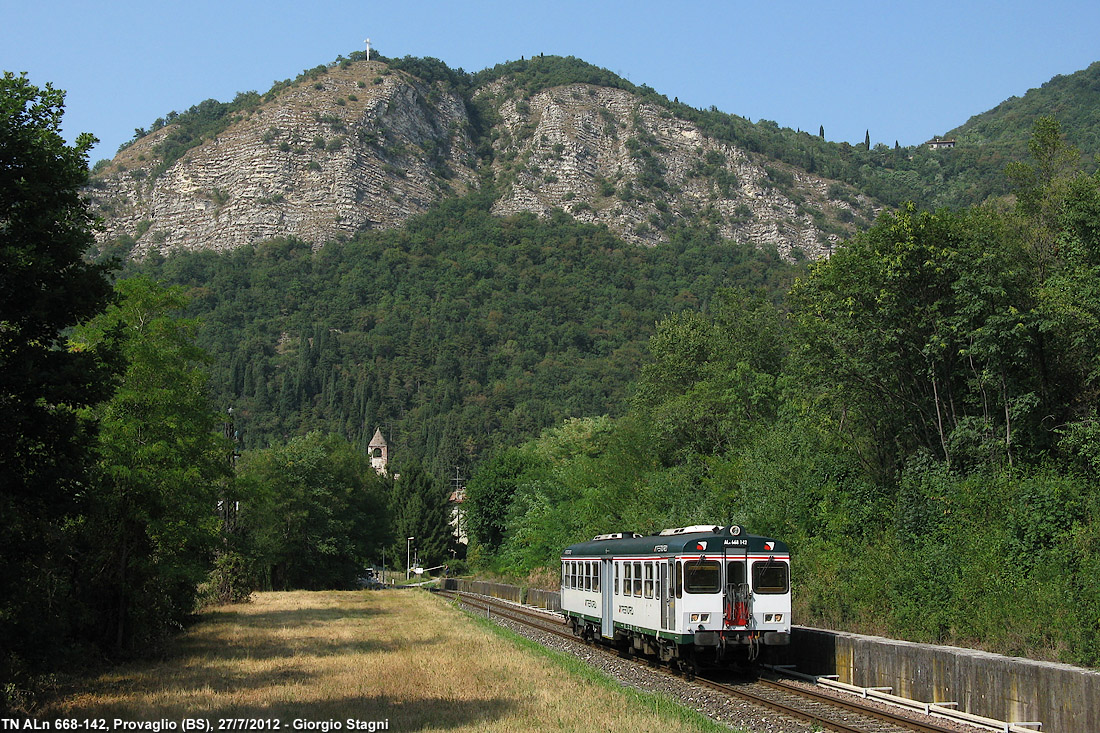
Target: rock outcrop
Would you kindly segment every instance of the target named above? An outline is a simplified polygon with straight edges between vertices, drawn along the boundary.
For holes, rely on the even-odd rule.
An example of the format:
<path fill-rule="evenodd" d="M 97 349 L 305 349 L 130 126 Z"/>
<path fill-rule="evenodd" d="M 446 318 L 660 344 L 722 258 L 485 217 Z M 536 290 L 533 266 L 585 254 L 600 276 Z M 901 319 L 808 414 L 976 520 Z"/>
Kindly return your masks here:
<path fill-rule="evenodd" d="M 133 143 L 115 158 L 107 174 L 96 177 L 90 198 L 107 225 L 100 241 L 132 236 L 135 255 L 178 248 L 223 250 L 279 236 L 293 236 L 317 245 L 364 228 L 394 228 L 445 196 L 464 193 L 475 179 L 473 146 L 464 102 L 459 96 L 373 62 L 361 62 L 346 68 L 336 67 L 313 82 L 300 82 L 259 106 L 212 139 L 192 149 L 165 170 L 158 171 L 158 146 L 173 130 L 172 124 Z"/>
<path fill-rule="evenodd" d="M 827 256 L 836 242 L 875 214 L 870 201 L 851 193 L 835 197 L 838 185 L 705 135 L 696 125 L 625 90 L 579 83 L 549 88 L 530 95 L 501 78 L 474 91 L 472 100 L 494 120 L 477 140 L 464 98 L 441 82 L 429 83 L 377 61 L 338 64 L 274 91 L 215 135 L 175 159 L 165 160 L 164 143 L 178 126 L 170 124 L 133 142 L 94 178 L 89 197 L 105 223 L 101 244 L 120 243 L 137 256 L 180 248 L 225 250 L 280 236 L 296 237 L 317 246 L 360 230 L 397 227 L 444 197 L 463 194 L 478 182 L 479 165 L 490 164 L 500 196 L 493 209 L 499 214 L 564 210 L 579 220 L 605 225 L 625 239 L 645 246 L 660 243 L 680 223 L 711 225 L 724 238 L 775 248 L 787 258 Z"/>
<path fill-rule="evenodd" d="M 492 131 L 496 153 L 494 167 L 504 192 L 494 210 L 502 215 L 530 210 L 544 215 L 555 209 L 564 209 L 580 220 L 604 224 L 628 241 L 652 245 L 666 238 L 667 230 L 678 222 L 701 220 L 714 226 L 724 238 L 774 247 L 787 258 L 797 251 L 811 258 L 825 257 L 840 238 L 838 222 L 857 220 L 864 208 L 871 210 L 869 200 L 829 200 L 830 182 L 779 163 L 769 163 L 741 149 L 704 135 L 695 125 L 620 89 L 577 84 L 545 90 L 526 98 L 507 95 L 506 85 L 499 83 L 480 93 L 497 98 L 502 121 Z M 817 222 L 832 223 L 831 232 L 822 231 Z"/>

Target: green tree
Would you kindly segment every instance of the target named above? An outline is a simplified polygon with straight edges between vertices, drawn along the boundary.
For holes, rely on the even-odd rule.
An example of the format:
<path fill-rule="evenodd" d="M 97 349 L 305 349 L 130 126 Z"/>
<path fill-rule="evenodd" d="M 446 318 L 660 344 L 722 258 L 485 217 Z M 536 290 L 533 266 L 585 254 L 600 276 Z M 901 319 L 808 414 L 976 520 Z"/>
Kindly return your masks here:
<path fill-rule="evenodd" d="M 1017 206 L 1039 280 L 1044 280 L 1057 254 L 1057 234 L 1061 226 L 1061 216 L 1070 182 L 1079 172 L 1081 153 L 1066 143 L 1059 122 L 1053 116 L 1043 116 L 1036 121 L 1028 145 L 1031 162 L 1015 161 L 1006 166 L 1006 175 L 1014 186 Z"/>
<path fill-rule="evenodd" d="M 1100 342 L 1096 337 L 1100 314 L 1100 291 L 1096 285 L 1100 255 L 1100 176 L 1082 173 L 1080 152 L 1066 143 L 1059 124 L 1052 116 L 1037 119 L 1028 144 L 1031 161 L 1010 164 L 1006 171 L 1014 185 L 1016 197 L 1016 225 L 1022 235 L 1027 263 L 1033 274 L 1036 305 L 1035 369 L 1040 381 L 1038 392 L 1041 408 L 1053 423 L 1076 431 L 1095 419 L 1100 387 Z"/>
<path fill-rule="evenodd" d="M 395 542 L 392 546 L 396 557 L 407 552 L 406 538 L 413 537 L 412 545 L 424 568 L 446 563 L 452 558 L 451 551 L 455 543 L 448 504 L 448 490 L 438 479 L 430 474 L 416 461 L 412 460 L 404 463 L 393 486 L 390 502 L 393 517 Z"/>
<path fill-rule="evenodd" d="M 234 548 L 254 566 L 257 585 L 262 588 L 293 589 L 351 588 L 365 567 L 377 561 L 391 537 L 386 501 L 389 480 L 379 476 L 370 465 L 369 457 L 338 436 L 312 432 L 273 449 L 244 452 L 238 470 L 241 505 L 237 535 L 233 537 Z"/>
<path fill-rule="evenodd" d="M 0 80 L 0 415 L 0 515 L 5 519 L 0 538 L 0 708 L 4 682 L 43 667 L 67 642 L 65 631 L 72 618 L 65 582 L 57 562 L 67 554 L 61 529 L 76 511 L 76 499 L 84 486 L 91 432 L 75 411 L 106 398 L 110 392 L 109 370 L 97 353 L 65 351 L 63 331 L 101 311 L 111 298 L 106 266 L 86 263 L 81 256 L 93 245 L 92 220 L 80 193 L 87 180 L 87 154 L 96 139 L 87 133 L 79 136 L 74 147 L 66 144 L 60 133 L 64 94 L 48 85 L 38 89 L 23 76 L 5 72 Z"/>
<path fill-rule="evenodd" d="M 764 298 L 741 291 L 723 291 L 713 302 L 710 315 L 685 310 L 659 323 L 649 345 L 654 360 L 642 368 L 633 400 L 634 408 L 650 419 L 662 444 L 676 447 L 667 451 L 666 458 L 675 458 L 677 451 L 708 454 L 724 451 L 743 442 L 757 421 L 771 419 L 777 406 L 777 380 L 786 350 L 783 324 L 775 307 Z"/>
<path fill-rule="evenodd" d="M 1036 409 L 1034 300 L 1027 272 L 1018 267 L 1020 244 L 1001 216 L 979 210 L 960 212 L 918 212 L 911 207 L 888 214 L 797 283 L 790 298 L 800 333 L 802 361 L 821 396 L 832 404 L 839 425 L 843 422 L 861 447 L 866 461 L 882 479 L 892 476 L 906 455 L 921 447 L 950 462 L 956 450 L 971 451 L 978 444 L 1010 458 L 1016 442 L 1042 448 L 1043 437 Z"/>
<path fill-rule="evenodd" d="M 180 288 L 165 290 L 141 277 L 117 282 L 118 303 L 77 329 L 69 340 L 74 351 L 108 346 L 120 354 L 126 366 L 111 400 L 87 411 L 100 425 L 95 476 L 90 489 L 83 494 L 83 519 L 73 527 L 74 539 L 82 548 L 80 583 L 91 620 L 90 634 L 118 654 L 142 650 L 174 629 L 193 611 L 196 587 L 209 570 L 219 525 L 214 511 L 229 470 L 230 447 L 220 431 L 220 419 L 207 398 L 206 354 L 194 344 L 195 323 L 177 317 L 187 301 Z"/>
<path fill-rule="evenodd" d="M 468 482 L 465 504 L 467 526 L 471 541 L 479 550 L 490 555 L 495 554 L 504 539 L 510 507 L 518 486 L 546 469 L 546 463 L 527 450 L 515 446 L 504 451 L 480 465 Z"/>

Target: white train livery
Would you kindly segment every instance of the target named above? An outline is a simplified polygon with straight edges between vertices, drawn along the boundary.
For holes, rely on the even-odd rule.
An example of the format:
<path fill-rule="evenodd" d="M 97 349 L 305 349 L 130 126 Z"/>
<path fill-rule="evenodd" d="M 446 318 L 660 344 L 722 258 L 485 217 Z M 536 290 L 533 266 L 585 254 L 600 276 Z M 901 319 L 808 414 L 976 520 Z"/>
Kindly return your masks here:
<path fill-rule="evenodd" d="M 791 621 L 790 553 L 786 545 L 775 539 L 747 534 L 738 526 L 698 525 L 666 530 L 647 538 L 631 532 L 607 534 L 566 548 L 562 554 L 561 607 L 574 633 L 588 640 L 602 639 L 628 651 L 655 656 L 693 676 L 699 662 L 742 663 L 755 661 L 764 647 L 789 644 Z"/>

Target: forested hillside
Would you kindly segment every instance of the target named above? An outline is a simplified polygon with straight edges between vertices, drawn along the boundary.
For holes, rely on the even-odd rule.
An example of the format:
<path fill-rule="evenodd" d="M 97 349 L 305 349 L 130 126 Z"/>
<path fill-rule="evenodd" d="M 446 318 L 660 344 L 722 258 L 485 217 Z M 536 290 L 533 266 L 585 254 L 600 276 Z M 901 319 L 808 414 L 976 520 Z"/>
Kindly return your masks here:
<path fill-rule="evenodd" d="M 31 710 L 34 688 L 73 663 L 151 653 L 205 600 L 240 600 L 253 588 L 349 586 L 369 564 L 405 565 L 411 536 L 424 564 L 450 560 L 446 478 L 469 475 L 470 563 L 479 571 L 551 575 L 561 546 L 602 532 L 730 520 L 786 540 L 793 550 L 798 621 L 1100 665 L 1100 414 L 1100 178 L 1092 168 L 1097 65 L 968 122 L 953 150 L 828 143 L 826 137 L 684 105 L 574 59 L 546 57 L 467 74 L 430 59 L 340 60 L 272 88 L 292 100 L 295 129 L 252 118 L 244 154 L 259 151 L 284 166 L 286 191 L 310 180 L 335 234 L 319 242 L 261 234 L 227 251 L 160 249 L 173 235 L 139 211 L 170 177 L 189 192 L 172 200 L 177 215 L 230 226 L 238 211 L 274 231 L 289 207 L 282 190 L 220 189 L 223 133 L 267 103 L 252 93 L 160 120 L 111 164 L 113 179 L 87 187 L 88 135 L 69 148 L 59 134 L 63 94 L 6 73 L 0 83 L 0 190 L 4 423 L 0 608 L 0 706 Z M 567 189 L 554 172 L 603 151 L 623 175 L 589 175 L 586 189 Z M 134 197 L 98 200 L 122 227 L 95 246 L 93 216 L 82 197 L 112 188 Z M 370 468 L 365 444 L 379 426 L 390 443 L 400 481 Z M 375 188 L 332 188 L 353 147 L 375 162 L 355 171 Z M 360 203 L 373 191 L 395 212 L 386 227 L 372 225 Z M 806 238 L 832 256 L 809 265 L 794 244 Z M 110 282 L 109 263 L 142 245 L 145 257 L 126 260 Z M 1067 127 L 1035 114 L 1052 104 L 1067 113 Z M 606 120 L 590 100 L 627 107 Z M 199 170 L 212 187 L 187 189 Z M 361 119 L 387 119 L 374 136 Z M 315 93 L 326 94 L 326 112 L 311 108 Z M 538 126 L 573 113 L 571 125 Z M 761 230 L 774 238 L 730 237 Z"/>
<path fill-rule="evenodd" d="M 187 312 L 200 319 L 199 343 L 215 357 L 211 382 L 215 404 L 233 408 L 244 448 L 266 447 L 314 429 L 339 434 L 363 449 L 379 425 L 396 452 L 420 456 L 439 477 L 468 472 L 490 448 L 531 436 L 569 416 L 623 413 L 631 380 L 645 359 L 645 344 L 658 320 L 678 311 L 697 308 L 726 286 L 759 289 L 777 297 L 792 279 L 795 267 L 753 246 L 718 241 L 712 230 L 685 227 L 673 231 L 670 243 L 649 249 L 626 244 L 603 228 L 580 224 L 563 214 L 545 221 L 528 214 L 503 218 L 490 215 L 491 191 L 444 202 L 400 230 L 368 233 L 314 251 L 304 243 L 284 239 L 223 254 L 209 252 L 181 253 L 130 264 L 129 268 L 187 289 L 193 298 Z"/>
<path fill-rule="evenodd" d="M 1066 145 L 1053 118 L 1042 118 L 1029 144 L 1031 160 L 1008 169 L 1018 203 L 1012 209 L 983 207 L 933 213 L 908 206 L 881 219 L 796 281 L 781 305 L 737 291 L 722 293 L 702 307 L 669 316 L 657 324 L 626 415 L 572 420 L 499 454 L 481 466 L 468 485 L 473 557 L 479 564 L 521 574 L 554 563 L 561 546 L 601 533 L 731 521 L 791 543 L 797 622 L 1095 665 L 1100 663 L 1100 520 L 1098 414 L 1100 347 L 1100 176 L 1079 171 L 1079 153 Z"/>
<path fill-rule="evenodd" d="M 442 200 L 400 229 L 358 233 L 320 248 L 285 238 L 225 253 L 180 253 L 130 263 L 128 267 L 183 286 L 194 296 L 188 312 L 201 318 L 200 342 L 215 355 L 212 384 L 217 403 L 234 409 L 245 457 L 320 429 L 341 436 L 360 449 L 378 425 L 398 452 L 425 462 L 427 478 L 473 473 L 470 488 L 471 562 L 478 568 L 524 574 L 552 564 L 561 545 L 615 527 L 643 531 L 703 521 L 734 521 L 790 541 L 802 581 L 797 603 L 804 622 L 1095 664 L 1100 663 L 1100 600 L 1089 580 L 1099 569 L 1100 511 L 1092 484 L 1096 477 L 1097 241 L 1100 183 L 1053 118 L 1031 127 L 1026 152 L 1013 147 L 1015 132 L 1033 113 L 1004 117 L 1000 136 L 946 150 L 833 145 L 820 136 L 684 106 L 568 58 L 520 62 L 471 76 L 429 60 L 404 59 L 389 64 L 461 93 L 481 135 L 493 128 L 498 107 L 470 91 L 505 82 L 512 105 L 572 82 L 622 87 L 696 125 L 717 140 L 843 181 L 885 202 L 904 204 L 806 271 L 757 246 L 730 243 L 706 217 L 670 222 L 666 243 L 642 249 L 567 214 L 494 216 L 502 186 L 513 185 L 516 171 L 483 145 L 482 188 L 463 197 Z M 280 578 L 276 556 L 242 545 L 243 552 Z M 424 502 L 438 501 L 439 490 L 424 482 Z"/>
<path fill-rule="evenodd" d="M 1038 88 L 1029 90 L 1021 96 L 1014 96 L 990 110 L 973 116 L 963 125 L 947 133 L 944 137 L 953 137 L 968 145 L 1000 145 L 1010 149 L 1019 158 L 1025 157 L 1032 124 L 1041 116 L 1050 115 L 1058 119 L 1068 142 L 1082 152 L 1085 165 L 1092 165 L 1095 151 L 1100 149 L 1100 110 L 1096 103 L 1100 90 L 1100 61 L 1085 69 L 1069 74 L 1056 76 Z"/>

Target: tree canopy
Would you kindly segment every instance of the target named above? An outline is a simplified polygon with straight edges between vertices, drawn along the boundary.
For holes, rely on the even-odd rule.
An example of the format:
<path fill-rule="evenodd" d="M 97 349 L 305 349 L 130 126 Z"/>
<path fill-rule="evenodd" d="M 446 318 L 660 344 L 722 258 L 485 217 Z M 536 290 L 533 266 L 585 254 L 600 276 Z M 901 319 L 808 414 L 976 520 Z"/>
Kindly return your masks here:
<path fill-rule="evenodd" d="M 110 393 L 110 367 L 95 350 L 66 351 L 64 331 L 104 309 L 111 295 L 106 266 L 85 263 L 81 255 L 93 245 L 92 220 L 80 196 L 87 179 L 87 153 L 96 140 L 89 134 L 80 135 L 73 147 L 65 143 L 60 130 L 65 95 L 51 86 L 36 87 L 24 76 L 5 72 L 0 80 L 0 414 L 0 514 L 4 519 L 0 550 L 0 680 L 34 670 L 62 646 L 66 627 L 64 610 L 55 606 L 55 587 L 67 583 L 61 563 L 62 531 L 76 509 L 79 494 L 85 490 L 92 429 L 78 418 L 78 410 L 97 403 Z"/>
<path fill-rule="evenodd" d="M 1035 125 L 1031 160 L 1010 172 L 1019 192 L 1014 207 L 927 211 L 911 206 L 883 214 L 877 223 L 800 276 L 781 305 L 740 292 L 718 293 L 705 308 L 671 314 L 656 326 L 626 414 L 566 422 L 484 464 L 470 481 L 478 490 L 470 514 L 506 511 L 507 521 L 482 527 L 470 554 L 484 565 L 523 574 L 555 565 L 561 547 L 606 531 L 651 531 L 703 522 L 733 522 L 789 542 L 799 584 L 794 607 L 800 622 L 1100 666 L 1100 592 L 1093 580 L 1100 567 L 1100 497 L 1094 488 L 1100 466 L 1098 418 L 1100 176 L 1081 171 L 1053 119 Z M 542 459 L 539 471 L 524 470 L 517 457 Z"/>

